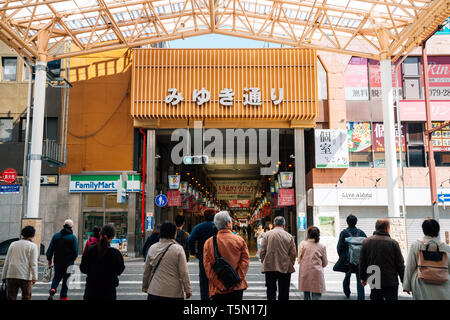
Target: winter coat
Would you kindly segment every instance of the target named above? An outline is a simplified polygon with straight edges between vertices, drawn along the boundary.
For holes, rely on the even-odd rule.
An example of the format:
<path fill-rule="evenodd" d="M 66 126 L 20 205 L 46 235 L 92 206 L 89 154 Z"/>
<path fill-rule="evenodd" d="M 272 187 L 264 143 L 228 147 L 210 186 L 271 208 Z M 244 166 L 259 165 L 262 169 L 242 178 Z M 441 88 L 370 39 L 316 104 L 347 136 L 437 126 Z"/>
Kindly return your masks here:
<path fill-rule="evenodd" d="M 295 272 L 294 266 L 297 253 L 293 236 L 288 233 L 281 227 L 275 227 L 274 229 L 265 233 L 261 243 L 260 256 L 262 263 L 262 273 L 266 272 L 277 271 L 281 273 L 291 273 Z"/>
<path fill-rule="evenodd" d="M 359 271 L 361 280 L 367 281 L 368 277 L 367 268 L 373 265 L 379 267 L 381 272 L 381 288 L 398 286 L 399 283 L 398 278 L 403 279 L 405 266 L 404 261 L 398 242 L 390 237 L 390 236 L 387 232 L 375 231 L 374 235 L 364 240 L 361 248 L 359 264 Z"/>
<path fill-rule="evenodd" d="M 337 246 L 337 250 L 339 257 L 338 261 L 336 263 L 333 268 L 334 271 L 346 272 L 350 272 L 354 273 L 358 272 L 358 268 L 355 266 L 349 264 L 348 257 L 348 245 L 344 238 L 350 237 L 349 233 L 354 237 L 358 236 L 367 238 L 367 235 L 362 230 L 355 227 L 349 227 L 340 232 L 339 240 Z"/>
<path fill-rule="evenodd" d="M 199 263 L 203 263 L 203 248 L 206 241 L 211 237 L 217 234 L 217 229 L 213 222 L 209 221 L 204 222 L 199 224 L 194 227 L 188 239 L 188 246 L 189 250 L 192 255 L 198 255 Z M 197 242 L 197 248 L 195 243 Z"/>
<path fill-rule="evenodd" d="M 149 294 L 161 297 L 172 298 L 183 298 L 185 293 L 192 293 L 188 268 L 184 250 L 182 246 L 172 239 L 160 239 L 159 242 L 150 247 L 145 264 L 145 269 L 143 277 L 143 288 Z M 169 245 L 171 245 L 162 259 L 150 282 L 151 271 L 152 267 L 154 268 Z"/>
<path fill-rule="evenodd" d="M 82 259 L 79 270 L 87 275 L 84 297 L 85 300 L 116 300 L 116 288 L 119 284 L 119 277 L 125 269 L 124 261 L 121 252 L 115 248 L 108 247 L 104 256 L 100 256 L 98 252 L 98 243 L 89 247 L 82 257 Z"/>
<path fill-rule="evenodd" d="M 223 294 L 230 293 L 237 290 L 245 290 L 248 286 L 246 279 L 246 275 L 248 271 L 250 263 L 248 248 L 244 239 L 239 236 L 232 234 L 231 230 L 227 229 L 223 229 L 218 232 L 217 237 L 217 244 L 218 250 L 221 256 L 226 259 L 239 275 L 241 280 L 238 284 L 228 290 L 224 286 L 213 269 L 213 265 L 215 261 L 213 239 L 212 237 L 207 240 L 204 245 L 203 263 L 208 280 L 210 297 L 211 297 L 217 294 Z"/>
<path fill-rule="evenodd" d="M 312 240 L 305 240 L 300 245 L 298 257 L 299 263 L 299 276 L 298 280 L 299 286 L 299 290 L 305 292 L 322 293 L 326 292 L 324 273 L 324 269 L 328 264 L 326 248 L 325 246 Z"/>
<path fill-rule="evenodd" d="M 450 280 L 441 285 L 429 284 L 418 279 L 417 268 L 418 250 L 425 250 L 425 245 L 420 241 L 416 241 L 411 245 L 408 256 L 403 282 L 403 289 L 412 292 L 413 299 L 418 300 L 450 300 Z M 444 243 L 439 242 L 437 238 L 433 238 L 426 235 L 423 240 L 426 244 L 431 241 L 429 249 L 431 251 L 436 251 L 436 244 L 439 243 L 439 251 L 447 252 L 448 265 L 449 269 L 449 279 L 450 277 L 450 247 Z"/>
<path fill-rule="evenodd" d="M 54 235 L 49 245 L 46 255 L 48 261 L 52 261 L 52 257 L 54 256 L 54 264 L 63 267 L 73 265 L 78 255 L 78 245 L 77 240 L 73 233 L 72 229 L 68 228 L 64 228 L 59 232 Z"/>
<path fill-rule="evenodd" d="M 38 250 L 36 244 L 28 240 L 24 239 L 12 242 L 8 250 L 4 263 L 2 275 L 2 280 L 10 279 L 33 280 L 38 280 Z"/>

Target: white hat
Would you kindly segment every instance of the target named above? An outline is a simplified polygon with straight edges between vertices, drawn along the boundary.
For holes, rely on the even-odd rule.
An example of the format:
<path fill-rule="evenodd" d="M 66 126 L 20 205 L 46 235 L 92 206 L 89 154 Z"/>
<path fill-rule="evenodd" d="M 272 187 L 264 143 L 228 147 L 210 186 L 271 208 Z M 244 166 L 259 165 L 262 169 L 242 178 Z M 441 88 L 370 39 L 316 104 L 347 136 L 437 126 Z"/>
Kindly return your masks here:
<path fill-rule="evenodd" d="M 65 219 L 64 225 L 68 225 L 71 229 L 72 228 L 74 224 L 72 220 L 71 219 L 67 219 L 66 221 Z"/>

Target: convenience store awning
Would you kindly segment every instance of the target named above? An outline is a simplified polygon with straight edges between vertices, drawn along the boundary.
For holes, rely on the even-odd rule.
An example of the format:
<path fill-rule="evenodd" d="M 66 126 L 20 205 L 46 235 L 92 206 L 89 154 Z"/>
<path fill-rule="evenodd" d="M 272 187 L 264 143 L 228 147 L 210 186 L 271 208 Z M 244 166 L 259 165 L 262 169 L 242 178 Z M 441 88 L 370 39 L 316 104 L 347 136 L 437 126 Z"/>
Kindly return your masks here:
<path fill-rule="evenodd" d="M 215 33 L 284 44 L 295 47 L 324 50 L 377 59 L 390 57 L 394 60 L 410 51 L 435 32 L 450 14 L 450 0 L 307 0 L 303 1 L 285 0 L 270 1 L 260 0 L 121 0 L 0 0 L 0 39 L 22 55 L 32 60 L 39 59 L 52 60 L 121 48 L 133 47 L 210 33 Z M 64 50 L 64 43 L 71 41 L 71 51 Z"/>

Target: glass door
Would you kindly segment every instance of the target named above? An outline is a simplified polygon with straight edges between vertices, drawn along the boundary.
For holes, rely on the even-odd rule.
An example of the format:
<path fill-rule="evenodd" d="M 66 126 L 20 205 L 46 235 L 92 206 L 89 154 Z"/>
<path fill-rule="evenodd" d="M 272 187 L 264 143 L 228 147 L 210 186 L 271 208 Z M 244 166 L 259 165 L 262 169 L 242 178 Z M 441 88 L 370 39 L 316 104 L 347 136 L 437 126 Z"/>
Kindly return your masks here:
<path fill-rule="evenodd" d="M 92 237 L 93 233 L 93 229 L 95 226 L 102 227 L 104 223 L 104 212 L 91 211 L 89 212 L 84 212 L 83 222 L 83 250 L 84 248 L 86 243 L 89 238 Z"/>

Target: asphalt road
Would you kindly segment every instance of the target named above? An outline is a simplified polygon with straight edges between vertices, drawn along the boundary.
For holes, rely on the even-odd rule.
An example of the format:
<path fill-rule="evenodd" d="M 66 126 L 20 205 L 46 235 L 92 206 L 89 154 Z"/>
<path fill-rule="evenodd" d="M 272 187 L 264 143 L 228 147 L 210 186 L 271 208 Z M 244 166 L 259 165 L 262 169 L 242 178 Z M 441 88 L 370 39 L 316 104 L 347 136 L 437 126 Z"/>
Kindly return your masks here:
<path fill-rule="evenodd" d="M 141 292 L 142 277 L 144 264 L 143 259 L 126 259 L 126 268 L 119 280 L 120 284 L 117 290 L 117 300 L 146 300 L 146 294 Z M 252 258 L 247 276 L 247 280 L 249 287 L 244 293 L 244 300 L 266 300 L 266 295 L 265 278 L 261 272 L 261 263 L 254 258 Z M 342 291 L 342 281 L 345 274 L 332 271 L 332 263 L 325 270 L 325 276 L 327 293 L 323 295 L 323 300 L 345 300 Z M 83 300 L 84 287 L 86 275 L 79 273 L 74 276 L 69 288 L 69 299 L 74 300 Z M 200 300 L 198 268 L 198 263 L 196 259 L 192 259 L 188 264 L 192 289 L 193 291 L 192 300 Z M 33 287 L 32 300 L 46 300 L 48 297 L 48 291 L 50 287 L 50 283 L 45 283 L 39 280 Z M 303 299 L 303 293 L 298 291 L 298 265 L 296 265 L 296 272 L 292 275 L 291 282 L 290 299 L 294 300 Z M 352 299 L 356 299 L 356 280 L 353 275 L 351 282 Z M 410 299 L 410 296 L 402 292 L 399 287 L 399 299 Z M 42 279 L 44 267 L 43 265 L 39 267 L 39 279 Z M 369 299 L 369 289 L 366 289 L 366 299 Z M 55 297 L 59 297 L 59 290 Z M 2 268 L 0 266 L 0 273 Z"/>

